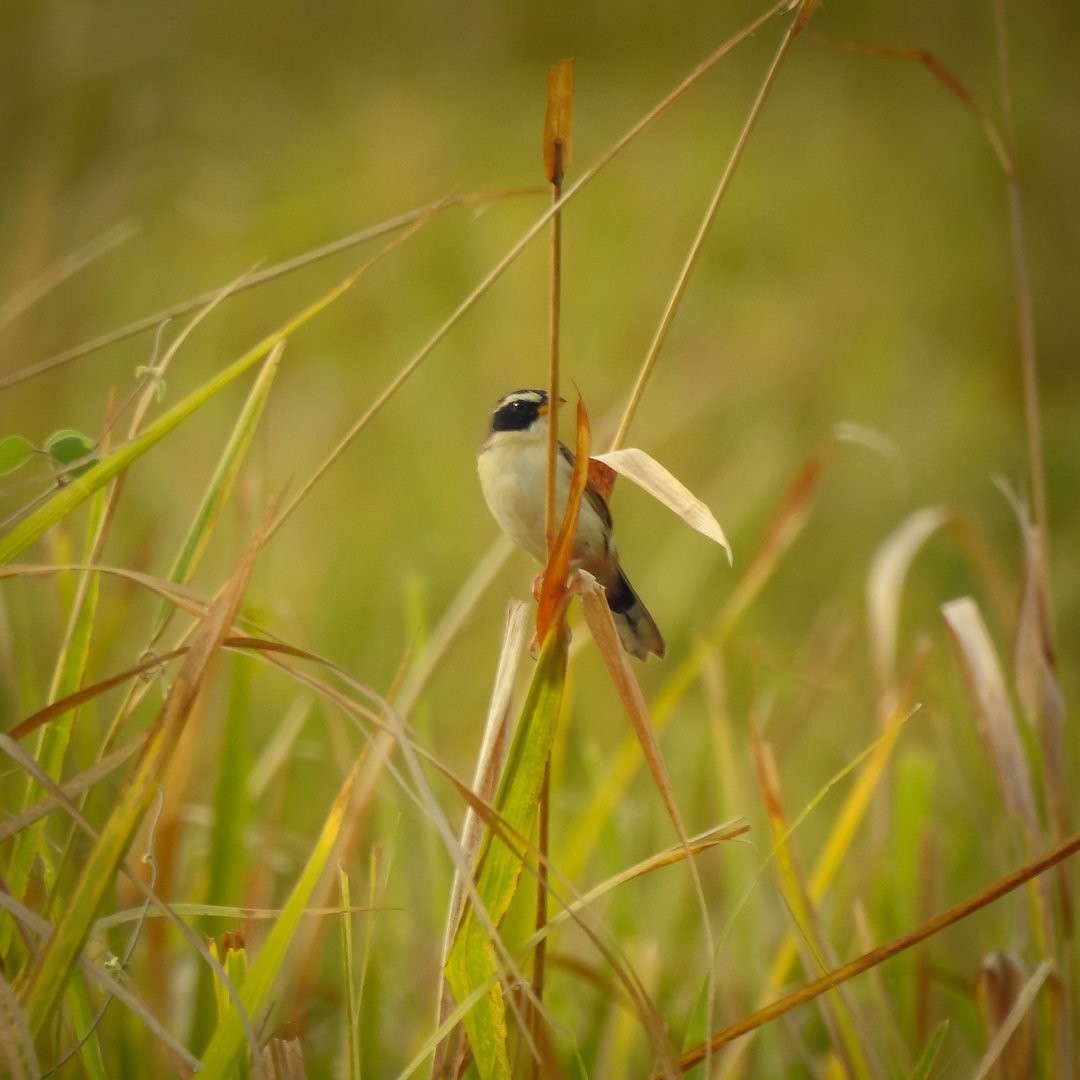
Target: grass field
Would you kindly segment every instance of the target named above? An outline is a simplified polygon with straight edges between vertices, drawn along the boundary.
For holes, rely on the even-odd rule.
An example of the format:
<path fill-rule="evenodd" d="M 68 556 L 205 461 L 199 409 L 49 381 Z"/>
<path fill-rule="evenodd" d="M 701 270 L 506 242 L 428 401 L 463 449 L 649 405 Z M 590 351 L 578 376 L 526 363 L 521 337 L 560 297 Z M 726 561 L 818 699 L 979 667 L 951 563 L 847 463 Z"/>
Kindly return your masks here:
<path fill-rule="evenodd" d="M 674 13 L 659 6 L 311 8 L 274 1 L 264 5 L 15 5 L 6 19 L 0 92 L 4 184 L 0 207 L 0 980 L 0 1075 L 366 1076 L 1065 1077 L 1077 1072 L 1075 702 L 1080 622 L 1077 250 L 1080 158 L 1069 96 L 1075 13 L 959 3 L 889 7 L 784 12 L 746 3 Z M 624 441 L 654 457 L 713 510 L 734 557 L 624 479 L 611 499 L 623 562 L 668 640 L 666 660 L 629 667 L 597 644 L 578 597 L 556 612 L 540 659 L 531 659 L 533 564 L 498 537 L 475 480 L 475 453 L 497 398 L 550 380 L 551 200 L 541 157 L 547 69 L 574 57 L 573 139 L 561 213 L 561 435 L 572 444 L 577 397 L 587 406 L 593 454 L 609 448 L 644 364 L 655 361 Z M 503 721 L 504 769 L 476 784 L 477 761 Z"/>

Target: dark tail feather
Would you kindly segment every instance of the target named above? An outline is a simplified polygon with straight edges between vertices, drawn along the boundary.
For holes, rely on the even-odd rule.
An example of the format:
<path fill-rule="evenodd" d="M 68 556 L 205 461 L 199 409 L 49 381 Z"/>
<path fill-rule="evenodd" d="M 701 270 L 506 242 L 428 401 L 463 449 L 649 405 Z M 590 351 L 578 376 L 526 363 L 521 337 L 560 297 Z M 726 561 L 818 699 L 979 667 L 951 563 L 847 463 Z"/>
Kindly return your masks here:
<path fill-rule="evenodd" d="M 627 652 L 643 661 L 651 653 L 662 659 L 665 653 L 664 641 L 656 624 L 620 567 L 616 579 L 606 586 L 606 598 L 622 643 Z"/>

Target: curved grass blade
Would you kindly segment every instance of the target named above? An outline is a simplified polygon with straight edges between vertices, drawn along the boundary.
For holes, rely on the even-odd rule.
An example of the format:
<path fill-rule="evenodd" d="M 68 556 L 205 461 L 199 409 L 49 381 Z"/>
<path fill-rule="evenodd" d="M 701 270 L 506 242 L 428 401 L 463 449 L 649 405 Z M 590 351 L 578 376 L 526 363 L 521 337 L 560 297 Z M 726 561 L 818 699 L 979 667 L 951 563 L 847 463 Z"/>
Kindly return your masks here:
<path fill-rule="evenodd" d="M 308 898 L 314 889 L 335 846 L 351 799 L 354 784 L 367 757 L 366 751 L 358 757 L 335 799 L 311 854 L 285 905 L 254 962 L 247 972 L 240 997 L 246 1012 L 254 1018 L 263 1013 L 296 928 L 304 914 Z M 235 1075 L 237 1059 L 247 1046 L 240 1015 L 231 1003 L 204 1054 L 202 1077 L 206 1080 L 226 1080 Z"/>
<path fill-rule="evenodd" d="M 217 656 L 240 605 L 259 546 L 255 543 L 242 559 L 235 573 L 207 614 L 148 737 L 147 744 L 85 864 L 60 919 L 26 985 L 23 996 L 29 1028 L 35 1036 L 41 1031 L 57 1004 L 88 935 L 101 900 L 109 888 L 170 761 L 189 714 L 207 678 L 211 662 Z"/>

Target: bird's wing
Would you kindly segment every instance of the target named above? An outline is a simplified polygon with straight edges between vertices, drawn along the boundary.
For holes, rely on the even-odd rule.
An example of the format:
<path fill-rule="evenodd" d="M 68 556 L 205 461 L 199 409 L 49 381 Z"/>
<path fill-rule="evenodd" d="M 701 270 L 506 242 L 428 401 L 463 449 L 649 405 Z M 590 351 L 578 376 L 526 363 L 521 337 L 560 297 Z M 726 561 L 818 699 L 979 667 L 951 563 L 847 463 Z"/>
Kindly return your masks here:
<path fill-rule="evenodd" d="M 587 481 L 584 497 L 609 531 L 612 527 L 612 517 L 606 501 L 592 482 Z M 575 460 L 575 454 L 564 444 L 560 441 L 557 447 L 562 458 L 573 468 Z"/>

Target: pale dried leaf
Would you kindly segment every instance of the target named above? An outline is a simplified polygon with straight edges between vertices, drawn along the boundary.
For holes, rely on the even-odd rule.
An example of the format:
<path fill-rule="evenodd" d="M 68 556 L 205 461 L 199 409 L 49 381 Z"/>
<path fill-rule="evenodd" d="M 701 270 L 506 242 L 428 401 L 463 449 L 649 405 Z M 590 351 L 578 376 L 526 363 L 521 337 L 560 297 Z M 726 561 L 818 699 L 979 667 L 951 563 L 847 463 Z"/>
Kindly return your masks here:
<path fill-rule="evenodd" d="M 723 547 L 731 564 L 732 556 L 730 545 L 721 527 L 708 507 L 672 474 L 644 451 L 634 448 L 626 448 L 595 456 L 594 460 L 602 463 L 635 483 L 675 513 L 694 529 Z"/>
<path fill-rule="evenodd" d="M 1045 549 L 1040 531 L 1031 521 L 1027 507 L 1007 489 L 1005 489 L 1018 519 L 1024 543 L 1024 574 L 1014 654 L 1014 663 L 1017 692 L 1028 722 L 1041 733 L 1048 764 L 1063 762 L 1065 709 L 1064 699 L 1055 674 L 1056 660 L 1052 637 L 1049 599 L 1046 594 Z"/>
<path fill-rule="evenodd" d="M 1038 842 L 1039 830 L 1031 777 L 1015 714 L 1009 699 L 996 652 L 976 603 L 968 596 L 942 605 L 942 612 L 958 651 L 970 698 L 975 709 L 976 726 L 991 759 L 1009 811 L 1020 820 L 1031 842 Z"/>
<path fill-rule="evenodd" d="M 978 1078 L 992 1077 L 998 1080 L 1034 1075 L 1036 1036 L 1036 1018 L 1031 1008 L 1040 989 L 1053 971 L 1054 961 L 1044 959 L 1025 982 L 1023 968 L 1011 954 L 995 953 L 984 962 L 976 980 L 977 999 L 991 1038 L 986 1051 L 974 1075 Z"/>
<path fill-rule="evenodd" d="M 888 537 L 875 554 L 868 573 L 866 591 L 868 625 L 871 637 L 873 660 L 880 690 L 891 688 L 895 683 L 896 653 L 900 605 L 906 575 L 914 558 L 930 536 L 949 520 L 949 514 L 942 508 L 931 507 L 920 510 L 911 515 Z"/>

